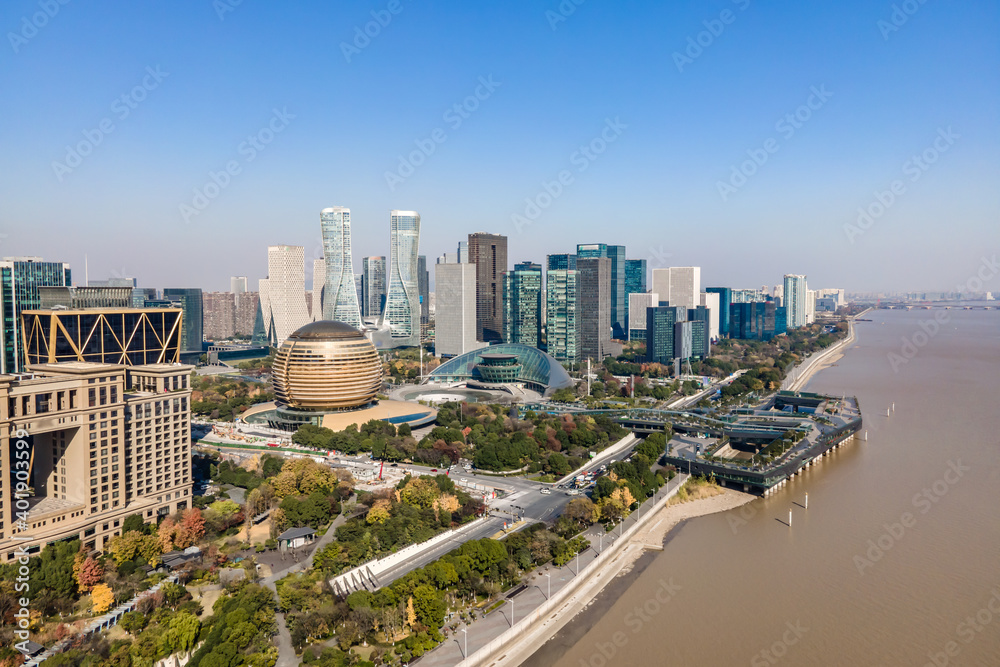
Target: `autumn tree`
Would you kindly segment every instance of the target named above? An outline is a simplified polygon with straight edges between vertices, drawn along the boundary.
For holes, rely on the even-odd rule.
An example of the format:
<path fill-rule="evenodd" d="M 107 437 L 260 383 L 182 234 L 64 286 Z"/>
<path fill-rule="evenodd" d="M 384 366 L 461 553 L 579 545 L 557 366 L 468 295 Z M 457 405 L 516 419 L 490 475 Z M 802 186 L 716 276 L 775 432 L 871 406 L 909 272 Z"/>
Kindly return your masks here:
<path fill-rule="evenodd" d="M 270 537 L 273 539 L 277 537 L 288 525 L 288 520 L 284 511 L 279 508 L 275 508 L 271 513 L 269 518 L 270 528 Z"/>
<path fill-rule="evenodd" d="M 171 517 L 167 517 L 161 522 L 157 532 L 157 539 L 161 549 L 164 553 L 172 550 L 174 545 L 174 538 L 176 530 L 176 525 L 174 521 Z"/>
<path fill-rule="evenodd" d="M 108 549 L 118 564 L 133 560 L 137 557 L 143 557 L 149 564 L 153 565 L 159 562 L 159 556 L 163 553 L 156 536 L 143 534 L 133 531 L 114 537 L 109 544 Z"/>
<path fill-rule="evenodd" d="M 79 568 L 74 565 L 74 574 L 78 587 L 79 593 L 86 593 L 91 591 L 95 586 L 101 582 L 104 574 L 104 569 L 100 564 L 90 556 L 86 556 L 80 560 Z"/>
<path fill-rule="evenodd" d="M 196 508 L 191 508 L 184 511 L 179 529 L 175 538 L 175 545 L 179 548 L 183 549 L 196 544 L 205 534 L 205 521 L 200 510 Z"/>
<path fill-rule="evenodd" d="M 110 609 L 114 602 L 114 595 L 111 589 L 108 585 L 102 583 L 94 586 L 91 593 L 92 603 L 92 609 L 95 614 L 102 614 Z"/>

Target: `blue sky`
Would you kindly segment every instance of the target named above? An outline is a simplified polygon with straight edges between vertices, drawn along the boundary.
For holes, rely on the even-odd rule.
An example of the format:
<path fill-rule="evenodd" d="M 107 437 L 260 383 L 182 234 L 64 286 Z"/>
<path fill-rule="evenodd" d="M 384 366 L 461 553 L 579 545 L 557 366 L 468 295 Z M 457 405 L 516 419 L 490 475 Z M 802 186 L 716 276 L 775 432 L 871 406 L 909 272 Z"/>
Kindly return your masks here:
<path fill-rule="evenodd" d="M 145 285 L 227 289 L 230 274 L 265 277 L 267 244 L 303 244 L 308 259 L 319 254 L 319 209 L 339 204 L 353 209 L 355 270 L 362 256 L 387 254 L 389 209 L 414 209 L 422 214 L 421 252 L 432 261 L 474 230 L 508 234 L 511 263 L 573 250 L 576 243 L 618 243 L 653 266 L 701 265 L 704 284 L 746 287 L 780 283 L 783 273 L 806 273 L 812 286 L 868 291 L 954 289 L 1000 249 L 1000 85 L 1000 8 L 993 2 L 899 2 L 765 3 L 754 0 L 672 3 L 596 0 L 533 3 L 408 1 L 271 3 L 255 0 L 106 2 L 9 0 L 0 10 L 0 147 L 0 255 L 35 255 L 72 262 L 79 283 L 86 253 L 92 280 L 125 273 Z M 415 155 L 413 173 L 399 167 L 421 143 L 434 152 Z M 859 207 L 878 214 L 885 192 L 883 212 L 858 225 Z M 389 185 L 386 172 L 407 175 Z M 910 161 L 925 153 L 934 163 Z"/>

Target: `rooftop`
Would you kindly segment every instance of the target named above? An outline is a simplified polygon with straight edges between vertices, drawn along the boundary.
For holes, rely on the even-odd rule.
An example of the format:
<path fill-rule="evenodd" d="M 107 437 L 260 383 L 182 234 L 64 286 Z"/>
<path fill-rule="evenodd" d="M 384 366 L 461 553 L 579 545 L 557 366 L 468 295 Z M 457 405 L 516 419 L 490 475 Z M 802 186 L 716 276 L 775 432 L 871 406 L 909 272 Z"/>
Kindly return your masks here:
<path fill-rule="evenodd" d="M 364 338 L 362 332 L 350 325 L 343 322 L 330 320 L 323 320 L 310 323 L 300 328 L 289 336 L 287 340 L 310 340 L 349 339 Z"/>

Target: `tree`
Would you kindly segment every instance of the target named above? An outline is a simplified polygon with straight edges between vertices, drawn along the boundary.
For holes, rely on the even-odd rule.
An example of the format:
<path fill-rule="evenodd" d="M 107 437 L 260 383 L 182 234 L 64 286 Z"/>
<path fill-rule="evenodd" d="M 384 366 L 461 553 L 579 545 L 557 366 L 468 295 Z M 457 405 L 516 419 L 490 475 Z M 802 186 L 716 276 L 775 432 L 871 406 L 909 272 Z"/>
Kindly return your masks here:
<path fill-rule="evenodd" d="M 147 623 L 147 616 L 137 611 L 131 611 L 123 615 L 120 622 L 121 627 L 132 636 L 135 636 L 144 629 Z"/>
<path fill-rule="evenodd" d="M 173 549 L 174 537 L 176 531 L 176 527 L 175 523 L 171 517 L 167 517 L 161 522 L 157 532 L 157 539 L 162 551 L 167 552 Z"/>
<path fill-rule="evenodd" d="M 288 525 L 288 519 L 284 511 L 280 508 L 274 508 L 269 517 L 270 529 L 269 534 L 272 539 L 276 538 Z"/>
<path fill-rule="evenodd" d="M 131 531 L 115 537 L 110 541 L 108 549 L 112 554 L 117 564 L 131 561 L 140 556 L 151 564 L 157 563 L 162 550 L 156 536 L 146 535 Z"/>
<path fill-rule="evenodd" d="M 391 501 L 385 499 L 381 499 L 376 501 L 372 507 L 368 512 L 366 516 L 366 522 L 369 524 L 384 524 L 390 517 Z"/>
<path fill-rule="evenodd" d="M 145 532 L 145 524 L 142 515 L 138 514 L 133 514 L 126 517 L 123 522 L 122 529 L 122 533 L 132 531 L 141 532 Z"/>
<path fill-rule="evenodd" d="M 414 608 L 414 601 L 412 596 L 410 596 L 407 601 L 406 614 L 406 623 L 409 627 L 413 628 L 416 623 L 417 617 Z"/>
<path fill-rule="evenodd" d="M 427 508 L 432 506 L 434 502 L 440 494 L 439 490 L 436 483 L 421 477 L 412 480 L 400 491 L 400 499 L 408 504 L 422 508 Z"/>
<path fill-rule="evenodd" d="M 111 589 L 108 585 L 101 583 L 93 587 L 91 594 L 93 611 L 96 614 L 102 614 L 110 609 L 114 602 L 114 595 Z"/>
<path fill-rule="evenodd" d="M 199 619 L 193 614 L 181 611 L 172 617 L 169 622 L 168 641 L 173 652 L 189 652 L 195 646 L 201 627 Z M 252 634 L 257 634 L 255 627 Z"/>
<path fill-rule="evenodd" d="M 205 521 L 200 510 L 196 508 L 191 508 L 184 511 L 179 530 L 175 538 L 175 545 L 179 548 L 186 548 L 195 544 L 205 535 Z"/>
<path fill-rule="evenodd" d="M 600 509 L 589 498 L 575 498 L 568 503 L 564 511 L 564 515 L 582 525 L 591 525 L 600 519 Z"/>
<path fill-rule="evenodd" d="M 104 570 L 102 566 L 90 556 L 87 556 L 80 565 L 79 569 L 76 573 L 76 579 L 80 593 L 86 593 L 91 591 L 93 587 L 100 583 L 104 574 Z"/>

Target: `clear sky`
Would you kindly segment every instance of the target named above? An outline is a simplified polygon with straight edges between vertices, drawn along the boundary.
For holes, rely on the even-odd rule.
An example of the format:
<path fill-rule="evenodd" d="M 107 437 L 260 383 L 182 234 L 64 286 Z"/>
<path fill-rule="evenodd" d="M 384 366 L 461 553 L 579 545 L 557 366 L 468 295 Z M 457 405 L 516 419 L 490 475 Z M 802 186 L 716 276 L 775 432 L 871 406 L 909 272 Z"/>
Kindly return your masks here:
<path fill-rule="evenodd" d="M 134 275 L 142 286 L 228 289 L 230 274 L 265 277 L 267 244 L 304 245 L 307 258 L 320 256 L 319 211 L 334 204 L 352 208 L 355 271 L 365 255 L 387 255 L 389 209 L 413 209 L 422 215 L 421 251 L 430 262 L 475 230 L 508 234 L 511 263 L 574 250 L 576 243 L 625 244 L 631 258 L 647 258 L 651 266 L 701 265 L 704 285 L 746 287 L 777 284 L 784 273 L 806 273 L 811 286 L 867 291 L 955 289 L 1000 250 L 1000 10 L 997 2 L 881 1 L 802 3 L 572 0 L 544 2 L 395 0 L 348 2 L 236 0 L 114 1 L 6 0 L 0 11 L 0 255 L 36 255 L 71 262 L 79 284 L 86 253 L 92 279 Z M 859 206 L 880 215 L 857 222 Z M 983 287 L 1000 293 L 1000 274 Z"/>

